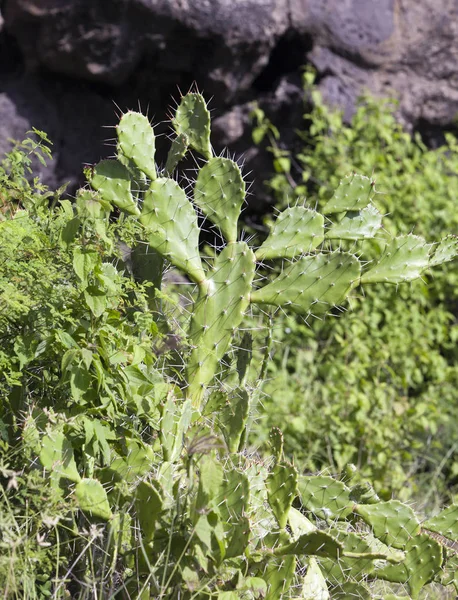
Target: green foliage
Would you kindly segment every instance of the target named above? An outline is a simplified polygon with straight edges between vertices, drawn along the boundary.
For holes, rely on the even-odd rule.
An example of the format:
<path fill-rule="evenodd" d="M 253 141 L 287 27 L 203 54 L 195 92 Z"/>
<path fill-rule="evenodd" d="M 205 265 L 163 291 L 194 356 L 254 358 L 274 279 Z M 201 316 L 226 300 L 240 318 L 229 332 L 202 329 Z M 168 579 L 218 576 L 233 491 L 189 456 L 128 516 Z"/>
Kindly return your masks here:
<path fill-rule="evenodd" d="M 300 225 L 282 255 L 280 239 L 289 238 L 298 211 L 280 215 L 264 250 L 279 262 L 264 264 L 248 244 L 239 240 L 238 219 L 246 188 L 236 163 L 211 156 L 209 114 L 200 94 L 183 96 L 172 125 L 207 161 L 197 174 L 193 204 L 178 181 L 169 177 L 177 162 L 158 169 L 154 157 L 154 131 L 144 116 L 127 112 L 118 128 L 118 156 L 87 171 L 91 189 L 80 190 L 74 203 L 57 197 L 50 204 L 46 191 L 19 179 L 27 192 L 12 210 L 9 204 L 0 225 L 2 376 L 0 381 L 1 457 L 9 483 L 0 500 L 0 542 L 7 552 L 0 560 L 0 584 L 6 598 L 209 599 L 240 600 L 309 597 L 317 588 L 322 597 L 377 597 L 380 580 L 405 585 L 414 600 L 428 583 L 456 567 L 436 537 L 454 543 L 454 527 L 439 527 L 451 515 L 442 513 L 423 530 L 411 509 L 400 502 L 383 502 L 350 469 L 344 481 L 325 476 L 301 474 L 285 457 L 281 432 L 271 432 L 272 456 L 259 457 L 246 445 L 251 412 L 260 395 L 260 381 L 252 381 L 252 371 L 264 374 L 270 351 L 267 342 L 262 365 L 256 362 L 258 339 L 242 331 L 249 311 L 261 315 L 265 304 L 301 312 L 309 317 L 335 310 L 366 279 L 372 283 L 405 281 L 456 257 L 456 246 L 451 239 L 433 247 L 417 236 L 379 237 L 380 250 L 367 265 L 362 245 L 347 252 L 324 241 L 330 228 L 322 214 L 305 207 L 308 227 Z M 331 222 L 337 222 L 355 238 L 354 213 L 365 211 L 374 187 L 366 177 L 354 175 L 339 184 L 353 196 L 348 206 L 335 201 L 327 209 Z M 181 272 L 196 289 L 176 303 L 164 283 L 160 255 Z M 197 208 L 219 228 L 225 244 L 200 254 Z M 31 502 L 35 511 L 47 501 L 52 520 L 28 509 L 34 482 L 45 495 Z M 167 351 L 166 334 L 173 326 L 182 339 L 177 351 Z M 28 525 L 22 540 L 7 531 L 19 531 L 22 518 Z M 13 497 L 7 493 L 21 482 L 25 490 Z M 365 227 L 361 239 L 379 231 Z M 17 561 L 17 547 L 26 553 Z"/>
<path fill-rule="evenodd" d="M 458 470 L 455 447 L 457 418 L 455 396 L 457 381 L 456 327 L 457 283 L 456 269 L 438 270 L 432 279 L 428 274 L 407 287 L 387 286 L 364 289 L 364 296 L 352 296 L 351 310 L 334 319 L 308 321 L 307 325 L 290 317 L 276 316 L 273 336 L 277 350 L 268 374 L 270 381 L 263 388 L 267 395 L 263 403 L 262 434 L 266 440 L 270 427 L 283 422 L 286 446 L 306 469 L 339 471 L 353 461 L 387 498 L 394 492 L 405 498 L 418 495 L 427 503 L 441 502 L 443 496 L 450 497 Z M 455 174 L 458 168 L 458 142 L 452 134 L 446 134 L 444 146 L 429 150 L 417 135 L 407 134 L 394 118 L 395 102 L 363 97 L 349 125 L 338 111 L 327 107 L 313 84 L 313 75 L 307 71 L 303 81 L 314 106 L 304 115 L 305 127 L 299 134 L 301 150 L 288 158 L 292 168 L 282 169 L 278 163 L 279 139 L 259 108 L 253 114 L 257 124 L 252 137 L 257 140 L 268 134 L 274 157 L 276 173 L 269 182 L 280 208 L 306 198 L 309 205 L 321 207 L 323 212 L 355 206 L 359 209 L 333 221 L 325 236 L 335 244 L 334 235 L 346 240 L 342 249 L 353 250 L 353 241 L 379 230 L 381 214 L 389 214 L 382 228 L 399 237 L 386 247 L 379 263 L 363 275 L 362 282 L 383 279 L 395 283 L 415 278 L 427 257 L 427 247 L 415 237 L 420 234 L 433 243 L 436 237 L 450 235 L 436 251 L 437 257 L 456 244 L 458 183 Z M 371 201 L 365 210 L 343 186 L 334 191 L 340 180 L 352 172 L 371 174 L 377 188 L 371 190 L 368 179 L 361 202 Z M 380 255 L 379 234 L 374 241 L 363 242 L 367 258 Z M 403 261 L 407 245 L 411 259 Z M 396 259 L 401 246 L 403 259 Z"/>

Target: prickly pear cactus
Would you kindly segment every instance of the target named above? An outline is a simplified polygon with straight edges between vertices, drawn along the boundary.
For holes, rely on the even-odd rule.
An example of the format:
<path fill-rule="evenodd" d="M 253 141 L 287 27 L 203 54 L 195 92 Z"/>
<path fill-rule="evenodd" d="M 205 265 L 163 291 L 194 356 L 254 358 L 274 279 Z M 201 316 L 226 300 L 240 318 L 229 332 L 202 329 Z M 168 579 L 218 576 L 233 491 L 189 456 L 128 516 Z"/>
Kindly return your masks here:
<path fill-rule="evenodd" d="M 246 186 L 239 166 L 232 159 L 213 156 L 210 140 L 210 115 L 203 97 L 197 93 L 189 93 L 181 98 L 172 121 L 177 136 L 172 142 L 164 169 L 155 164 L 155 134 L 146 117 L 133 111 L 123 115 L 117 128 L 118 142 L 118 158 L 100 163 L 95 167 L 91 182 L 104 201 L 135 219 L 144 227 L 146 242 L 198 286 L 198 292 L 191 315 L 188 337 L 192 349 L 188 358 L 185 375 L 187 393 L 196 410 L 200 410 L 225 354 L 230 349 L 234 333 L 238 330 L 249 307 L 261 305 L 287 309 L 309 316 L 321 315 L 331 312 L 345 302 L 352 289 L 362 284 L 407 282 L 421 276 L 424 270 L 452 259 L 457 255 L 457 239 L 450 237 L 435 246 L 416 236 L 410 235 L 388 240 L 380 258 L 363 267 L 357 247 L 351 253 L 338 250 L 341 241 L 369 240 L 380 232 L 382 217 L 374 204 L 375 184 L 370 178 L 353 173 L 343 179 L 332 198 L 325 204 L 322 215 L 306 205 L 288 208 L 277 216 L 269 234 L 259 248 L 251 248 L 239 239 L 239 219 L 246 195 Z M 202 262 L 199 245 L 201 229 L 198 214 L 218 228 L 226 243 L 208 268 Z M 179 162 L 190 148 L 206 160 L 198 169 L 191 199 L 174 175 Z M 272 261 L 269 278 L 255 277 L 256 269 L 264 266 L 264 261 Z"/>
<path fill-rule="evenodd" d="M 254 247 L 242 239 L 239 221 L 247 191 L 240 167 L 232 159 L 214 156 L 210 141 L 210 114 L 200 93 L 183 95 L 171 122 L 176 134 L 163 167 L 156 162 L 154 130 L 145 116 L 134 112 L 125 113 L 117 128 L 117 156 L 94 167 L 90 182 L 94 191 L 83 191 L 77 197 L 78 214 L 103 215 L 104 227 L 94 230 L 102 238 L 112 210 L 137 244 L 149 247 L 142 255 L 142 271 L 155 287 L 163 274 L 153 272 L 165 263 L 178 269 L 193 289 L 188 304 L 178 304 L 186 344 L 163 360 L 164 375 L 145 362 L 141 346 L 132 353 L 132 363 L 121 365 L 122 382 L 110 389 L 114 403 L 121 384 L 132 388 L 132 417 L 148 416 L 133 440 L 124 421 L 109 429 L 110 415 L 102 425 L 94 410 L 82 435 L 100 445 L 104 463 L 96 467 L 88 454 L 82 462 L 66 432 L 78 415 L 66 420 L 64 426 L 41 435 L 39 457 L 43 468 L 53 474 L 55 484 L 65 480 L 77 508 L 88 519 L 105 523 L 108 532 L 107 555 L 111 561 L 110 576 L 121 563 L 119 592 L 133 598 L 181 598 L 185 600 L 274 600 L 350 598 L 380 599 L 378 583 L 400 585 L 415 600 L 431 582 L 446 581 L 458 587 L 456 547 L 458 536 L 456 505 L 423 522 L 409 506 L 395 500 L 382 502 L 368 482 L 352 483 L 352 467 L 341 478 L 301 473 L 286 454 L 280 429 L 274 427 L 270 436 L 270 458 L 260 456 L 245 443 L 255 400 L 262 399 L 259 387 L 249 384 L 257 352 L 251 331 L 244 330 L 244 317 L 250 309 L 273 320 L 277 308 L 303 314 L 305 318 L 335 312 L 357 286 L 388 283 L 395 285 L 415 279 L 428 269 L 454 259 L 458 252 L 458 238 L 449 237 L 434 245 L 417 236 L 383 237 L 373 180 L 353 173 L 344 178 L 321 214 L 304 203 L 278 214 L 264 240 Z M 82 246 L 73 253 L 75 272 L 81 281 L 87 281 L 97 253 Z M 194 183 L 177 173 L 178 166 L 189 150 L 199 154 Z M 202 229 L 210 223 L 222 237 L 221 247 L 202 250 Z M 365 261 L 362 250 L 375 235 L 382 253 Z M 261 375 L 266 373 L 271 338 L 267 337 Z M 91 351 L 82 348 L 83 361 L 94 360 Z M 155 288 L 154 303 L 166 296 Z M 69 353 L 77 353 L 73 338 Z M 94 321 L 103 315 L 92 310 Z"/>

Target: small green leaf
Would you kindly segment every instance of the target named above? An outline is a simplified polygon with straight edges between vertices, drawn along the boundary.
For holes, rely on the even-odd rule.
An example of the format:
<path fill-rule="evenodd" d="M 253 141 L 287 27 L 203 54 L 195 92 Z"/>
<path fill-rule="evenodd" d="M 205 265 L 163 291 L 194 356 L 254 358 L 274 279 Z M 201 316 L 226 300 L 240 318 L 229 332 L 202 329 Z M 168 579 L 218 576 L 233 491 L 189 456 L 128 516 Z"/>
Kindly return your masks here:
<path fill-rule="evenodd" d="M 82 249 L 77 247 L 73 252 L 73 267 L 75 272 L 83 284 L 87 286 L 89 277 L 100 260 L 98 253 L 94 251 Z"/>
<path fill-rule="evenodd" d="M 79 229 L 81 224 L 81 221 L 77 216 L 66 223 L 65 227 L 61 230 L 61 239 L 62 245 L 66 248 L 68 248 L 74 240 Z"/>
<path fill-rule="evenodd" d="M 84 290 L 84 295 L 86 303 L 93 315 L 97 318 L 101 316 L 105 311 L 108 305 L 108 299 L 106 293 L 97 286 L 89 286 Z"/>

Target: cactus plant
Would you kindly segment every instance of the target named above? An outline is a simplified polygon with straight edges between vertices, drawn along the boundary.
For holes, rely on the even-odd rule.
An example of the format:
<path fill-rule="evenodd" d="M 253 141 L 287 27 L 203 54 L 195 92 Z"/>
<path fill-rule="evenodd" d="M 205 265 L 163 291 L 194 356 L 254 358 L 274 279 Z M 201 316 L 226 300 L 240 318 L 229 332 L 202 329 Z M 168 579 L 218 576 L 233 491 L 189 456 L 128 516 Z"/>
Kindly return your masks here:
<path fill-rule="evenodd" d="M 210 116 L 203 98 L 195 92 L 182 97 L 172 121 L 176 134 L 164 168 L 156 164 L 154 131 L 145 116 L 130 112 L 123 116 L 117 129 L 118 157 L 96 166 L 89 180 L 94 190 L 80 193 L 75 208 L 63 206 L 69 214 L 61 240 L 94 323 L 108 313 L 105 323 L 107 330 L 118 309 L 109 307 L 103 286 L 121 276 L 112 263 L 102 263 L 97 249 L 107 232 L 109 211 L 116 208 L 123 213 L 119 219 L 139 247 L 147 244 L 154 252 L 145 252 L 142 272 L 153 281 L 153 265 L 162 265 L 159 254 L 193 284 L 190 302 L 182 308 L 183 344 L 179 365 L 172 364 L 169 356 L 158 358 L 140 344 L 148 323 L 127 353 L 120 335 L 114 353 L 103 330 L 98 357 L 90 341 L 81 345 L 67 333 L 59 336 L 68 349 L 63 361 L 65 371 L 74 358 L 74 373 L 90 382 L 92 372 L 102 373 L 96 384 L 110 391 L 105 407 L 96 405 L 97 389 L 79 389 L 73 373 L 68 384 L 82 403 L 91 392 L 94 404 L 89 414 L 99 425 L 95 436 L 94 424 L 80 425 L 80 407 L 67 415 L 64 425 L 41 434 L 39 456 L 44 469 L 55 472 L 54 485 L 65 486 L 86 518 L 102 521 L 111 538 L 108 547 L 113 570 L 123 557 L 122 592 L 131 597 L 235 600 L 304 598 L 371 597 L 373 579 L 408 584 L 413 599 L 437 576 L 447 558 L 437 536 L 455 541 L 455 506 L 422 524 L 410 508 L 397 501 L 382 502 L 368 483 L 351 484 L 350 468 L 343 481 L 326 475 L 301 475 L 285 455 L 281 431 L 272 430 L 270 459 L 260 456 L 245 444 L 252 400 L 260 390 L 249 383 L 257 350 L 251 333 L 243 330 L 243 321 L 248 310 L 260 315 L 265 306 L 279 308 L 303 314 L 307 318 L 332 312 L 360 285 L 412 281 L 427 269 L 453 259 L 458 251 L 455 237 L 432 245 L 417 236 L 383 237 L 380 214 L 374 206 L 375 190 L 373 180 L 355 173 L 345 177 L 321 213 L 299 204 L 280 213 L 257 249 L 241 239 L 239 221 L 246 191 L 240 168 L 232 159 L 213 156 L 210 141 Z M 192 149 L 205 159 L 197 174 L 191 198 L 176 171 L 178 163 Z M 201 252 L 201 233 L 207 219 L 220 230 L 222 247 Z M 358 242 L 376 237 L 384 251 L 367 264 Z M 105 377 L 104 364 L 120 364 L 119 379 Z M 86 451 L 94 437 L 102 449 L 99 462 Z M 90 298 L 92 287 L 105 298 L 103 307 Z M 116 308 L 120 308 L 132 289 L 125 285 Z M 80 227 L 87 219 L 103 221 L 103 226 Z M 118 419 L 118 406 L 124 403 L 130 412 Z M 82 244 L 75 244 L 80 229 L 84 229 Z M 146 319 L 145 315 L 135 311 L 134 319 Z M 166 295 L 156 289 L 158 303 Z M 267 351 L 261 373 L 265 373 L 269 347 Z M 95 243 L 86 243 L 93 230 Z M 135 432 L 125 424 L 134 420 Z M 84 450 L 76 445 L 84 438 Z M 154 370 L 160 363 L 163 373 Z"/>
<path fill-rule="evenodd" d="M 401 236 L 387 242 L 384 252 L 376 262 L 362 269 L 360 261 L 354 254 L 324 248 L 323 241 L 372 239 L 380 230 L 381 216 L 372 202 L 375 192 L 374 181 L 357 173 L 345 177 L 320 214 L 306 206 L 289 208 L 279 214 L 267 238 L 254 252 L 245 242 L 238 241 L 238 223 L 246 192 L 239 166 L 232 159 L 213 156 L 210 141 L 210 115 L 201 94 L 191 93 L 182 97 L 172 121 L 177 137 L 173 142 L 165 169 L 157 176 L 154 153 L 154 132 L 145 117 L 132 112 L 126 113 L 118 126 L 119 158 L 133 163 L 149 184 L 132 194 L 129 169 L 119 161 L 103 161 L 95 170 L 91 183 L 106 201 L 137 218 L 146 229 L 148 243 L 198 285 L 199 292 L 190 322 L 189 338 L 193 347 L 187 366 L 188 395 L 193 399 L 194 408 L 201 409 L 208 386 L 212 381 L 249 304 L 282 307 L 309 315 L 324 315 L 343 303 L 351 290 L 361 284 L 407 282 L 419 277 L 424 270 L 453 259 L 457 250 L 457 242 L 449 237 L 435 248 L 416 235 Z M 199 229 L 195 210 L 183 189 L 170 176 L 189 146 L 207 159 L 198 171 L 194 189 L 193 203 L 221 232 L 227 244 L 215 258 L 212 271 L 204 268 L 199 251 Z M 276 259 L 283 262 L 280 272 L 261 287 L 253 283 L 257 262 Z M 334 220 L 325 228 L 323 215 L 328 215 Z"/>

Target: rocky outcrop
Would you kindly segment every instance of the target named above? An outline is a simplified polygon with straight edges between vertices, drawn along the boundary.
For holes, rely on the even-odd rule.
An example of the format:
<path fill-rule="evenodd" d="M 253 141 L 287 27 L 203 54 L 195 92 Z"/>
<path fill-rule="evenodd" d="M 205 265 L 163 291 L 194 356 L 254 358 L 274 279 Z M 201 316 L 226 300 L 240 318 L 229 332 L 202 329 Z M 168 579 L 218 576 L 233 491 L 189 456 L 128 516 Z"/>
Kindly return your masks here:
<path fill-rule="evenodd" d="M 162 120 L 171 97 L 194 83 L 209 97 L 213 97 L 216 146 L 228 145 L 233 151 L 244 151 L 249 166 L 263 169 L 255 148 L 250 148 L 248 129 L 249 102 L 260 99 L 286 134 L 301 122 L 300 66 L 310 62 L 316 67 L 324 97 L 350 115 L 359 94 L 366 89 L 381 95 L 398 96 L 400 103 L 399 114 L 407 126 L 428 125 L 444 128 L 453 122 L 458 111 L 458 8 L 456 0 L 258 0 L 60 0 L 3 0 L 0 39 L 0 150 L 4 149 L 6 137 L 19 137 L 32 126 L 46 130 L 55 143 L 55 162 L 47 177 L 52 186 L 66 179 L 77 185 L 83 162 L 94 162 L 113 151 L 100 142 L 108 135 L 101 125 L 114 124 L 116 111 L 140 105 L 156 120 Z"/>

